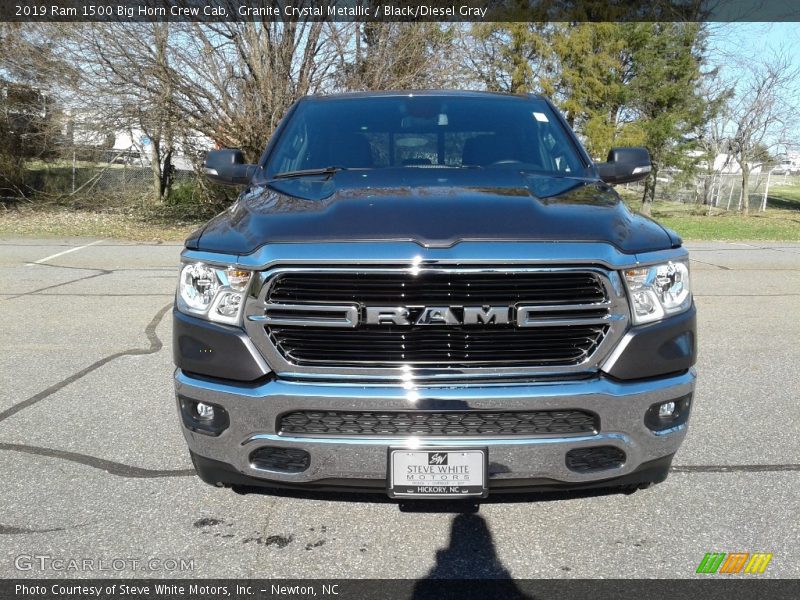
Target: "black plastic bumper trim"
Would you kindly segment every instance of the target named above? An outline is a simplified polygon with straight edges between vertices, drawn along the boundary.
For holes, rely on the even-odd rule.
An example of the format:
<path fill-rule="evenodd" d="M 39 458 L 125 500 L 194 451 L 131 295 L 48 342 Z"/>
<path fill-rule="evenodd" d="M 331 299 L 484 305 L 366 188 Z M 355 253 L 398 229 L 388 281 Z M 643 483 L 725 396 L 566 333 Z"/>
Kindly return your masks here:
<path fill-rule="evenodd" d="M 635 327 L 629 331 L 630 340 L 622 353 L 606 372 L 609 376 L 622 380 L 641 379 L 662 376 L 685 371 L 695 364 L 697 356 L 696 327 L 696 309 L 694 304 L 688 311 L 656 323 Z"/>
<path fill-rule="evenodd" d="M 288 490 L 302 492 L 327 492 L 386 493 L 386 479 L 323 479 L 308 483 L 299 484 L 273 481 L 244 475 L 229 464 L 203 457 L 190 451 L 195 470 L 202 481 L 212 485 L 234 486 L 249 491 Z M 663 482 L 668 475 L 674 453 L 661 458 L 643 463 L 635 471 L 623 476 L 583 483 L 567 483 L 547 478 L 489 480 L 489 493 L 567 492 L 632 486 Z"/>
<path fill-rule="evenodd" d="M 266 364 L 251 344 L 245 332 L 239 328 L 208 322 L 173 310 L 173 357 L 175 365 L 179 368 L 190 373 L 229 380 L 250 382 L 265 377 L 269 372 Z"/>

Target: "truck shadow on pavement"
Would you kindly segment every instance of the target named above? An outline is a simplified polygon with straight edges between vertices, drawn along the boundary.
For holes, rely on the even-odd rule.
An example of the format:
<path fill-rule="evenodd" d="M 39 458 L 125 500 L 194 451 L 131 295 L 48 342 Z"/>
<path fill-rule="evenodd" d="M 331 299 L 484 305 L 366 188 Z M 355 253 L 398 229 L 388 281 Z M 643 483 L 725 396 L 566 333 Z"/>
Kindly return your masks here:
<path fill-rule="evenodd" d="M 459 514 L 453 519 L 448 546 L 436 552 L 436 562 L 426 576 L 415 584 L 412 597 L 415 600 L 437 599 L 456 592 L 458 598 L 481 598 L 494 597 L 508 599 L 532 598 L 522 593 L 497 555 L 493 538 L 485 520 L 477 514 Z M 483 582 L 452 580 L 475 579 L 488 580 Z"/>
<path fill-rule="evenodd" d="M 507 600 L 535 600 L 534 596 L 524 593 L 513 579 L 511 574 L 498 557 L 494 540 L 486 520 L 478 514 L 481 504 L 497 504 L 513 502 L 535 503 L 622 494 L 622 490 L 614 488 L 576 491 L 505 494 L 478 500 L 399 500 L 377 493 L 338 493 L 262 488 L 253 488 L 236 488 L 237 493 L 311 500 L 397 504 L 400 512 L 453 514 L 448 545 L 444 548 L 436 551 L 435 563 L 428 573 L 414 585 L 413 592 L 409 597 L 413 600 L 440 600 L 451 598 L 460 600 L 496 598 Z M 562 571 L 570 571 L 569 567 L 563 566 Z"/>

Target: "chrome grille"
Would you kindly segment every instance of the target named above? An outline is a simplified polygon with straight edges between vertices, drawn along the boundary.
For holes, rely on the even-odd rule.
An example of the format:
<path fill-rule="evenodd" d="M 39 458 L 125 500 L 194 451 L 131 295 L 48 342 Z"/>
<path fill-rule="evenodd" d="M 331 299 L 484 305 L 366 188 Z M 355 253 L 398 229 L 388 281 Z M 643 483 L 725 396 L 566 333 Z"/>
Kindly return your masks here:
<path fill-rule="evenodd" d="M 333 304 L 359 303 L 368 305 L 386 303 L 425 305 L 452 304 L 479 304 L 507 303 L 522 300 L 526 303 L 547 305 L 558 304 L 589 304 L 602 302 L 607 298 L 603 286 L 593 273 L 581 272 L 501 272 L 490 273 L 446 272 L 377 274 L 369 273 L 287 273 L 279 276 L 270 288 L 268 299 L 271 303 L 291 304 L 299 302 Z"/>
<path fill-rule="evenodd" d="M 596 349 L 608 329 L 605 325 L 571 326 L 537 328 L 495 327 L 420 327 L 411 329 L 387 326 L 377 326 L 354 329 L 337 329 L 326 327 L 270 327 L 269 332 L 272 341 L 285 357 L 296 364 L 383 364 L 433 365 L 440 364 L 463 365 L 514 365 L 569 365 L 581 363 Z"/>
<path fill-rule="evenodd" d="M 377 378 L 403 379 L 411 368 L 417 378 L 437 378 L 516 376 L 538 373 L 587 372 L 593 370 L 623 333 L 628 321 L 627 303 L 617 274 L 593 267 L 478 267 L 445 265 L 433 267 L 344 268 L 332 267 L 277 267 L 264 274 L 245 310 L 245 327 L 277 373 L 302 377 L 349 376 L 373 376 Z M 369 311 L 394 307 L 406 307 L 414 317 L 402 323 L 370 320 Z M 432 307 L 444 307 L 453 317 L 447 323 L 416 320 L 418 315 Z M 475 311 L 493 310 L 503 319 L 475 319 Z"/>

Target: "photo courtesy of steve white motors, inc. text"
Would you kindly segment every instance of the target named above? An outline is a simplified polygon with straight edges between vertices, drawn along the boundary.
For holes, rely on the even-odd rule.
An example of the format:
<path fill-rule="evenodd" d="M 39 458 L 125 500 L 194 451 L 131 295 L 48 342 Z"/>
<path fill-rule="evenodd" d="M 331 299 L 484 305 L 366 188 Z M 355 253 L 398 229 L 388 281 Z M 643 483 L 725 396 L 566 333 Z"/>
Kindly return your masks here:
<path fill-rule="evenodd" d="M 81 584 L 51 583 L 43 584 L 15 584 L 15 597 L 24 597 L 76 596 L 85 597 L 118 597 L 177 596 L 204 597 L 213 598 L 231 596 L 237 597 L 268 593 L 274 596 L 339 596 L 341 585 L 334 583 L 315 585 L 299 585 L 269 584 L 269 588 L 262 583 L 258 586 L 234 584 L 226 585 L 186 583 L 135 583 Z"/>

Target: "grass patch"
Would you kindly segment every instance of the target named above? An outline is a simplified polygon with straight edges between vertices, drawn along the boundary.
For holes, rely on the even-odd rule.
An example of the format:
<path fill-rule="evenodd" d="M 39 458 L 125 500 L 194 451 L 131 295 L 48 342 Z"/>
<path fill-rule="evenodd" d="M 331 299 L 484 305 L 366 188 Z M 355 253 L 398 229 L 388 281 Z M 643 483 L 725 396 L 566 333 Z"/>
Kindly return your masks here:
<path fill-rule="evenodd" d="M 771 241 L 800 241 L 800 213 L 793 211 L 774 209 L 768 209 L 766 213 L 757 213 L 747 217 L 732 213 L 722 213 L 707 215 L 699 215 L 688 212 L 681 213 L 674 211 L 654 208 L 653 217 L 662 224 L 673 229 L 686 240 L 748 240 Z"/>
<path fill-rule="evenodd" d="M 800 185 L 791 186 L 779 185 L 771 185 L 769 190 L 767 206 L 768 210 L 774 208 L 798 211 L 800 214 Z"/>
<path fill-rule="evenodd" d="M 786 185 L 773 184 L 770 187 L 766 212 L 760 212 L 757 207 L 755 194 L 751 195 L 751 208 L 750 215 L 746 217 L 736 212 L 689 203 L 685 204 L 674 202 L 657 202 L 653 204 L 652 217 L 662 224 L 675 230 L 686 240 L 742 240 L 765 241 L 800 241 L 800 186 L 797 181 Z M 618 190 L 628 205 L 637 212 L 641 207 L 641 195 L 622 188 Z"/>
<path fill-rule="evenodd" d="M 47 164 L 27 171 L 30 181 L 42 177 L 39 185 L 26 200 L 8 200 L 0 204 L 0 235 L 39 237 L 86 237 L 130 240 L 135 241 L 182 241 L 192 232 L 231 204 L 234 193 L 227 189 L 204 185 L 197 179 L 184 177 L 174 183 L 169 197 L 164 203 L 152 204 L 148 198 L 152 191 L 149 178 L 145 185 L 132 185 L 135 180 L 129 179 L 127 185 L 119 178 L 120 170 L 108 177 L 112 170 L 104 170 L 104 185 L 91 185 L 86 191 L 73 196 L 62 192 L 71 184 L 72 168 L 56 164 Z M 76 171 L 76 185 L 89 181 L 99 172 L 94 168 Z"/>

